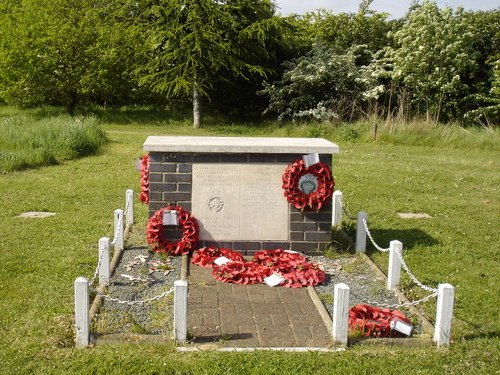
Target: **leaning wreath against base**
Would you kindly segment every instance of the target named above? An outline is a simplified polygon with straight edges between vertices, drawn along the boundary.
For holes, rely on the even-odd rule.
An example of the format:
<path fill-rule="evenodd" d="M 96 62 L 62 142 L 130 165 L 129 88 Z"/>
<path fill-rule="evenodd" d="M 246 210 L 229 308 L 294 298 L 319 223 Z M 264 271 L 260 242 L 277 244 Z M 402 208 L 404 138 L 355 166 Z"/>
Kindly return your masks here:
<path fill-rule="evenodd" d="M 190 215 L 190 213 L 179 206 L 168 205 L 155 212 L 148 222 L 146 231 L 148 243 L 152 246 L 152 252 L 168 253 L 172 255 L 181 255 L 190 253 L 195 248 L 198 241 L 199 234 L 198 225 L 196 219 Z M 182 238 L 177 242 L 172 242 L 165 238 L 163 224 L 163 213 L 167 210 L 173 210 L 177 211 L 178 224 L 182 230 Z"/>
<path fill-rule="evenodd" d="M 139 195 L 139 200 L 143 203 L 148 204 L 149 202 L 149 155 L 145 154 L 141 159 L 141 164 L 140 168 L 141 178 L 140 180 L 141 184 L 141 192 Z"/>
<path fill-rule="evenodd" d="M 333 194 L 334 184 L 334 180 L 329 167 L 325 164 L 321 162 L 312 165 L 307 168 L 303 160 L 299 159 L 287 167 L 282 177 L 284 194 L 288 202 L 298 209 L 302 211 L 307 207 L 315 211 L 319 211 Z"/>
<path fill-rule="evenodd" d="M 401 337 L 401 335 L 396 331 L 391 330 L 391 321 L 395 320 L 399 320 L 405 323 L 411 324 L 410 322 L 404 314 L 398 310 L 391 310 L 387 308 L 381 308 L 365 304 L 359 304 L 350 308 L 348 324 L 351 331 L 358 331 L 362 333 L 364 337 Z"/>

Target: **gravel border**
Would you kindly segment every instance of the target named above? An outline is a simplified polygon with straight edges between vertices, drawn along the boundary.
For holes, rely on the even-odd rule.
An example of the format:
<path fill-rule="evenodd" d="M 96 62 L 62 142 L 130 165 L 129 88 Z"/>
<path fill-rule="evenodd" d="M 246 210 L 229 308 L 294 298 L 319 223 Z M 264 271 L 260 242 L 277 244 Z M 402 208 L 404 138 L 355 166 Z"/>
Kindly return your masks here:
<path fill-rule="evenodd" d="M 174 282 L 180 279 L 181 269 L 181 257 L 170 257 L 150 252 L 148 246 L 132 246 L 124 249 L 121 260 L 110 280 L 110 284 L 106 294 L 113 298 L 128 301 L 146 300 L 160 295 L 174 286 Z M 143 304 L 128 305 L 110 301 L 105 298 L 101 307 L 92 322 L 92 331 L 101 334 L 132 333 L 141 334 L 168 335 L 172 334 L 173 306 L 173 293 L 155 301 Z M 137 281 L 126 276 L 137 277 Z M 155 268 L 155 261 L 160 267 Z"/>

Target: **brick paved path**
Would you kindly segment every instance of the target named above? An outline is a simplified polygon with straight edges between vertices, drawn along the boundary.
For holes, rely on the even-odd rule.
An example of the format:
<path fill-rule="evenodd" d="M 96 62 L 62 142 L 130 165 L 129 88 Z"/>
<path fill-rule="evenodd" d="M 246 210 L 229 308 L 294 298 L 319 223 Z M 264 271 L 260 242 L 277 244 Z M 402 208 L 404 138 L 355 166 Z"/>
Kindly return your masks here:
<path fill-rule="evenodd" d="M 192 265 L 189 278 L 188 323 L 189 334 L 194 338 L 194 343 L 214 343 L 226 347 L 327 347 L 331 345 L 331 336 L 326 327 L 306 288 L 292 289 L 281 287 L 270 287 L 264 284 L 245 286 L 218 282 L 212 277 L 211 270 Z"/>

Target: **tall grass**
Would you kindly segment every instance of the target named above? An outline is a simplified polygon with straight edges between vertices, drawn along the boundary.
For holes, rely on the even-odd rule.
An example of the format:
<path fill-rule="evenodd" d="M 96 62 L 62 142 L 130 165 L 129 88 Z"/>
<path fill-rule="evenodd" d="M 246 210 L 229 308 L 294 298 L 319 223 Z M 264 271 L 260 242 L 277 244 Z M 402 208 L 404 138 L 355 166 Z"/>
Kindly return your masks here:
<path fill-rule="evenodd" d="M 86 117 L 74 118 L 64 115 L 60 115 L 53 117 L 47 117 L 39 119 L 27 113 L 0 118 L 0 169 L 2 173 L 56 164 L 64 160 L 69 160 L 95 153 L 107 140 L 105 134 L 100 128 L 98 120 L 94 117 Z"/>
<path fill-rule="evenodd" d="M 375 118 L 373 121 L 362 121 L 351 123 L 330 124 L 326 123 L 313 123 L 295 124 L 291 123 L 284 125 L 279 129 L 272 132 L 290 136 L 311 137 L 321 137 L 343 143 L 375 143 L 399 145 L 456 148 L 492 150 L 499 150 L 500 131 L 496 128 L 463 127 L 456 124 L 441 124 L 420 120 L 414 120 L 407 122 L 384 122 Z"/>

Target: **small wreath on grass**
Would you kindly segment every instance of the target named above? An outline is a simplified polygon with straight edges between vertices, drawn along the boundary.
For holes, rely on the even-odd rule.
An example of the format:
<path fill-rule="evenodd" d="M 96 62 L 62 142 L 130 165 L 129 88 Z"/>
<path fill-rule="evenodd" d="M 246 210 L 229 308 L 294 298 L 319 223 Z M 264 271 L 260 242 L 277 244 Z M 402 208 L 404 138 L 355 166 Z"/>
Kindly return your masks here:
<path fill-rule="evenodd" d="M 391 310 L 387 308 L 380 308 L 365 304 L 358 304 L 350 309 L 348 322 L 350 331 L 361 332 L 364 337 L 398 337 L 399 333 L 396 331 L 391 331 L 391 321 L 396 320 L 400 320 L 406 323 L 411 324 L 404 314 L 398 310 Z"/>
<path fill-rule="evenodd" d="M 196 219 L 190 215 L 190 213 L 179 206 L 168 205 L 155 212 L 148 222 L 146 231 L 148 243 L 152 246 L 152 251 L 162 253 L 168 253 L 172 255 L 181 255 L 190 253 L 195 248 L 198 241 L 199 235 L 198 225 Z M 167 210 L 173 210 L 177 211 L 178 224 L 182 230 L 182 238 L 177 242 L 172 242 L 165 238 L 163 222 L 163 213 Z"/>
<path fill-rule="evenodd" d="M 139 195 L 139 200 L 143 203 L 148 204 L 149 202 L 149 155 L 145 154 L 141 159 L 141 166 L 140 170 L 141 176 L 140 182 L 141 186 L 141 191 Z"/>
<path fill-rule="evenodd" d="M 326 164 L 319 162 L 306 168 L 304 161 L 299 159 L 286 168 L 282 177 L 284 194 L 288 202 L 298 209 L 302 211 L 307 208 L 315 211 L 319 211 L 333 194 L 334 184 L 334 180 L 330 169 Z"/>

